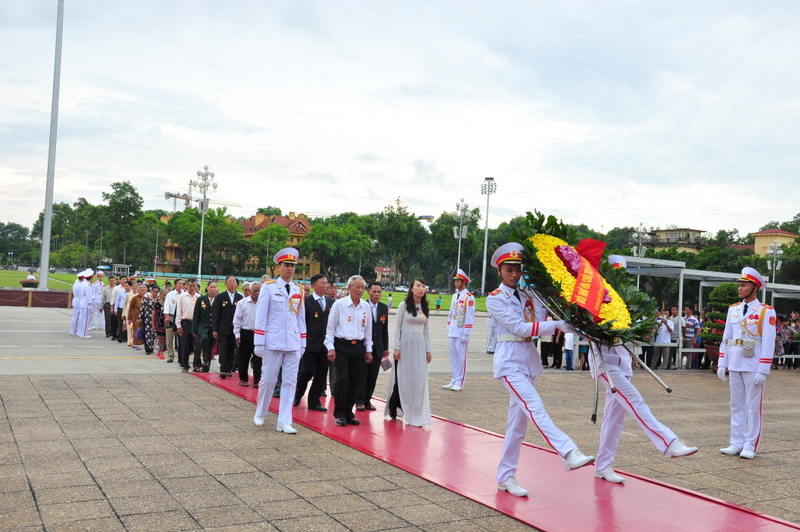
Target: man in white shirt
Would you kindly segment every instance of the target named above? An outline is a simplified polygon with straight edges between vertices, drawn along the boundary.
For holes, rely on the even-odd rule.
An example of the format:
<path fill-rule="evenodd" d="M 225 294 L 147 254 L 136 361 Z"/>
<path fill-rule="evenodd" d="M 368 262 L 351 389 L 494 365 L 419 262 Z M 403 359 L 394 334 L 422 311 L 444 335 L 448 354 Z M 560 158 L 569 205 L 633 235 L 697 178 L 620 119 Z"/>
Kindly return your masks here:
<path fill-rule="evenodd" d="M 176 315 L 176 321 L 178 325 L 177 334 L 182 337 L 181 347 L 178 358 L 178 362 L 182 369 L 183 374 L 189 371 L 189 359 L 194 350 L 194 340 L 192 336 L 192 322 L 194 314 L 194 307 L 199 296 L 197 283 L 194 278 L 189 278 L 186 284 L 187 289 L 178 299 Z"/>
<path fill-rule="evenodd" d="M 668 311 L 657 312 L 657 323 L 659 323 L 659 327 L 656 334 L 655 341 L 656 344 L 669 344 L 671 341 L 671 336 L 674 326 L 672 321 L 668 319 Z M 671 348 L 667 345 L 656 345 L 654 354 L 651 365 L 651 369 L 657 369 L 663 358 L 662 369 L 668 369 L 669 349 Z"/>
<path fill-rule="evenodd" d="M 175 283 L 175 289 L 167 294 L 164 305 L 165 329 L 166 333 L 167 363 L 171 363 L 174 361 L 177 324 L 176 316 L 178 299 L 183 292 L 184 284 L 184 280 L 177 279 Z M 178 349 L 180 353 L 180 336 L 178 336 Z"/>
<path fill-rule="evenodd" d="M 101 296 L 101 308 L 104 318 L 104 326 L 106 339 L 115 336 L 115 325 L 111 312 L 114 299 L 113 295 L 116 282 L 116 278 L 114 276 L 110 276 L 108 280 L 108 285 L 102 289 Z"/>
<path fill-rule="evenodd" d="M 349 278 L 347 283 L 348 295 L 338 300 L 333 304 L 328 321 L 324 343 L 328 350 L 328 360 L 334 363 L 336 370 L 336 380 L 334 386 L 334 416 L 339 426 L 360 424 L 353 411 L 360 372 L 364 362 L 368 363 L 372 362 L 372 327 L 371 310 L 368 302 L 361 299 L 366 287 L 365 280 L 361 276 L 355 275 Z"/>
<path fill-rule="evenodd" d="M 260 357 L 254 355 L 254 337 L 256 306 L 259 297 L 262 284 L 256 281 L 249 284 L 248 289 L 249 295 L 242 300 L 236 307 L 233 323 L 233 327 L 236 344 L 239 350 L 238 371 L 240 379 L 240 386 L 249 386 L 249 368 L 251 357 L 253 357 L 253 386 L 257 388 L 260 380 L 263 361 Z"/>

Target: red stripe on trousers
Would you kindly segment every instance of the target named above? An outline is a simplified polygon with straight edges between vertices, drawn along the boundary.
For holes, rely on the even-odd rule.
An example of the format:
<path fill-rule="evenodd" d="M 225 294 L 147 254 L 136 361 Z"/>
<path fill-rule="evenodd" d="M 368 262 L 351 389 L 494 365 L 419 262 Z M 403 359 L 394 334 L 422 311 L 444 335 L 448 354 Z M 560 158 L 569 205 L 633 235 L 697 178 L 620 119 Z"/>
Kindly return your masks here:
<path fill-rule="evenodd" d="M 536 428 L 540 433 L 550 447 L 554 449 L 558 454 L 558 451 L 553 445 L 548 438 L 543 432 L 535 421 L 534 416 L 527 404 L 522 398 L 511 383 L 509 381 L 505 375 L 503 378 L 509 387 L 522 403 L 527 411 L 532 422 Z"/>
<path fill-rule="evenodd" d="M 635 408 L 630 402 L 626 396 L 618 389 L 617 388 L 616 393 L 617 394 L 624 399 L 634 413 L 635 416 L 642 426 L 649 430 L 654 434 L 668 447 L 669 445 L 664 439 L 661 435 L 647 425 L 638 414 Z M 608 382 L 608 377 L 604 374 L 600 375 Z"/>

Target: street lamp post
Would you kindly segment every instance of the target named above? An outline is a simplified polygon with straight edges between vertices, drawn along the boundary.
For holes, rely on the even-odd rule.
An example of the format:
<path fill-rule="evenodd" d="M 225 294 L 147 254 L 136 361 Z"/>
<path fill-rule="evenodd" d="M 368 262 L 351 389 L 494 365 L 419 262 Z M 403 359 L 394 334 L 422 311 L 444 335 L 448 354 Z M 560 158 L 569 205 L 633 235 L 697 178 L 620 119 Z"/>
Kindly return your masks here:
<path fill-rule="evenodd" d="M 455 220 L 459 225 L 453 228 L 454 236 L 458 241 L 457 269 L 460 268 L 461 242 L 466 236 L 468 227 L 463 224 L 470 221 L 472 217 L 472 214 L 469 210 L 469 206 L 462 197 L 460 201 L 456 203 L 456 210 L 452 214 Z"/>
<path fill-rule="evenodd" d="M 631 243 L 635 245 L 632 249 L 634 257 L 644 258 L 647 248 L 643 245 L 651 240 L 648 228 L 644 224 L 643 222 L 640 222 L 637 229 L 635 231 L 631 236 Z M 637 290 L 639 287 L 640 277 L 637 273 Z"/>
<path fill-rule="evenodd" d="M 780 270 L 782 263 L 783 250 L 781 249 L 782 245 L 777 242 L 777 240 L 773 240 L 766 253 L 768 258 L 767 265 L 768 263 L 768 268 L 772 273 L 772 282 L 774 285 L 776 278 L 776 272 Z"/>
<path fill-rule="evenodd" d="M 216 190 L 218 183 L 214 182 L 215 173 L 208 171 L 208 165 L 205 165 L 203 170 L 197 170 L 198 179 L 192 180 L 191 184 L 201 192 L 203 196 L 199 203 L 198 208 L 201 213 L 201 225 L 200 242 L 198 260 L 198 282 L 201 282 L 202 268 L 203 248 L 204 226 L 204 219 L 205 215 L 208 210 L 209 202 L 206 194 L 211 192 L 209 188 Z"/>
<path fill-rule="evenodd" d="M 484 252 L 483 257 L 482 280 L 481 287 L 481 297 L 486 295 L 485 289 L 487 265 L 488 230 L 489 204 L 490 196 L 496 192 L 496 184 L 493 177 L 486 177 L 484 182 L 481 186 L 481 194 L 487 196 L 487 204 L 485 218 Z"/>

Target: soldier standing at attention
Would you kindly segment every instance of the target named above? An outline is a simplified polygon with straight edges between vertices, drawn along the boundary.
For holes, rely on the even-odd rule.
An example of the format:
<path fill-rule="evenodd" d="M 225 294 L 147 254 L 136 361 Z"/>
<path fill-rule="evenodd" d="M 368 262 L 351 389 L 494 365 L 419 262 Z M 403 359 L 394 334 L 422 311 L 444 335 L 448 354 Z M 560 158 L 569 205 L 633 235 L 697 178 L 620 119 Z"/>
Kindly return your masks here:
<path fill-rule="evenodd" d="M 292 405 L 294 398 L 297 380 L 299 362 L 306 346 L 306 328 L 303 289 L 292 281 L 294 275 L 299 252 L 293 248 L 284 248 L 274 256 L 274 262 L 278 265 L 280 277 L 274 281 L 267 281 L 262 287 L 260 296 L 256 305 L 256 316 L 254 324 L 254 354 L 262 358 L 262 375 L 258 390 L 258 399 L 254 422 L 255 426 L 263 426 L 275 384 L 278 378 L 278 374 L 282 369 L 282 381 L 277 426 L 277 431 L 295 435 L 297 431 L 292 425 Z"/>
<path fill-rule="evenodd" d="M 465 287 L 471 281 L 462 270 L 458 269 L 454 282 L 455 291 L 451 303 L 447 325 L 451 366 L 453 377 L 450 382 L 442 387 L 454 391 L 460 391 L 464 388 L 467 366 L 467 355 L 470 335 L 473 327 L 475 312 L 475 298 Z"/>
<path fill-rule="evenodd" d="M 725 455 L 736 455 L 748 459 L 754 458 L 760 442 L 765 378 L 770 372 L 775 346 L 777 317 L 774 308 L 757 301 L 757 291 L 765 287 L 764 279 L 754 268 L 745 267 L 738 282 L 738 294 L 742 301 L 729 307 L 718 360 L 718 376 L 723 382 L 727 382 L 726 369 L 730 380 L 731 433 L 729 446 L 719 450 Z"/>

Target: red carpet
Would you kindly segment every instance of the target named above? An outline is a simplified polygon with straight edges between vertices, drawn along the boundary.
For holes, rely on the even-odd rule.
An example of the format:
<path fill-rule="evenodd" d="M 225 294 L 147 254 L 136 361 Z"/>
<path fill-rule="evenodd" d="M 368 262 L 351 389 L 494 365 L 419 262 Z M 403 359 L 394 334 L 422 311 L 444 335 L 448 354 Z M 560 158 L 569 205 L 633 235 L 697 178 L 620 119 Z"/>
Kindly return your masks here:
<path fill-rule="evenodd" d="M 518 476 L 522 485 L 531 492 L 528 498 L 519 498 L 497 490 L 494 478 L 503 443 L 502 436 L 477 428 L 435 417 L 430 430 L 404 426 L 400 421 L 384 421 L 382 401 L 374 401 L 379 410 L 356 414 L 362 425 L 339 427 L 330 413 L 309 412 L 303 403 L 293 412 L 295 424 L 317 432 L 544 531 L 708 531 L 743 532 L 800 530 L 800 526 L 718 499 L 622 471 L 627 480 L 623 486 L 595 479 L 592 466 L 567 473 L 558 457 L 552 451 L 528 444 L 522 447 Z M 240 387 L 236 377 L 222 380 L 214 373 L 194 375 L 255 404 L 257 389 Z M 263 429 L 275 430 L 276 418 L 269 416 Z M 277 400 L 273 400 L 270 411 L 277 412 Z"/>

